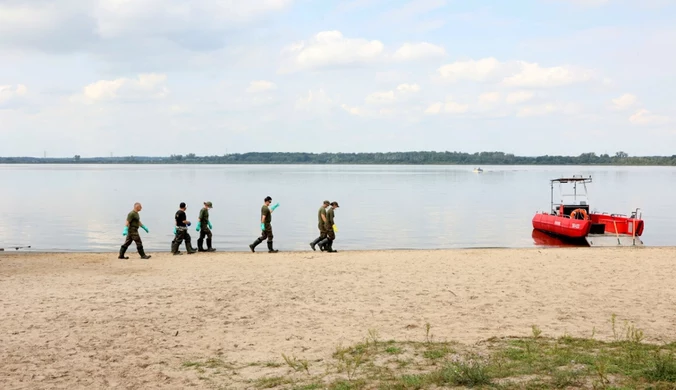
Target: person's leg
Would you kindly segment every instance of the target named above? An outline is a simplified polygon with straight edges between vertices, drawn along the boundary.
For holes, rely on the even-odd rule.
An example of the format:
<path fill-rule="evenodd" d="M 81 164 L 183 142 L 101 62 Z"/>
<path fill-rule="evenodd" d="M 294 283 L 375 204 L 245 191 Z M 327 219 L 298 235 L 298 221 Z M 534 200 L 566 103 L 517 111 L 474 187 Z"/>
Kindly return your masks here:
<path fill-rule="evenodd" d="M 181 253 L 179 250 L 180 245 L 183 239 L 182 237 L 184 233 L 185 232 L 179 229 L 175 235 L 174 239 L 172 242 L 171 250 L 172 254 L 176 255 L 180 255 Z"/>
<path fill-rule="evenodd" d="M 279 251 L 274 249 L 273 248 L 273 234 L 272 230 L 271 225 L 266 225 L 266 229 L 267 243 L 269 253 L 276 253 Z"/>
<path fill-rule="evenodd" d="M 192 254 L 196 252 L 196 250 L 192 247 L 191 242 L 191 237 L 186 229 L 184 232 L 184 237 L 186 248 L 188 254 Z"/>
<path fill-rule="evenodd" d="M 310 243 L 310 245 L 313 251 L 316 251 L 316 246 L 320 241 L 324 239 L 326 235 L 322 228 L 321 230 L 320 228 L 320 233 L 319 237 L 314 240 L 314 241 Z"/>
<path fill-rule="evenodd" d="M 207 228 L 206 236 L 207 250 L 208 252 L 212 252 L 216 250 L 213 248 L 212 247 L 212 232 Z"/>
<path fill-rule="evenodd" d="M 255 247 L 265 240 L 267 238 L 267 234 L 265 230 L 263 230 L 262 233 L 263 234 L 259 237 L 251 244 L 249 246 L 252 252 L 255 252 Z"/>
<path fill-rule="evenodd" d="M 125 241 L 121 247 L 120 248 L 118 259 L 127 259 L 129 258 L 124 255 L 126 251 L 133 241 L 133 240 L 130 234 L 128 233 L 126 237 Z"/>
<path fill-rule="evenodd" d="M 321 241 L 318 243 L 318 247 L 319 245 L 321 251 L 326 251 L 328 243 L 329 243 L 328 230 L 324 229 L 322 232 L 323 237 Z"/>
<path fill-rule="evenodd" d="M 136 244 L 137 248 L 137 250 L 142 259 L 149 259 L 151 256 L 146 255 L 143 248 L 143 244 L 139 234 L 138 235 L 138 231 L 131 236 Z"/>
<path fill-rule="evenodd" d="M 326 251 L 332 253 L 337 252 L 332 247 L 333 243 L 335 239 L 335 233 L 332 228 L 327 233 L 328 242 L 326 245 Z"/>
<path fill-rule="evenodd" d="M 206 237 L 206 233 L 205 229 L 209 229 L 206 226 L 202 225 L 200 232 L 200 234 L 197 242 L 198 246 L 198 251 L 201 252 L 205 252 L 205 250 L 203 246 L 205 235 Z"/>

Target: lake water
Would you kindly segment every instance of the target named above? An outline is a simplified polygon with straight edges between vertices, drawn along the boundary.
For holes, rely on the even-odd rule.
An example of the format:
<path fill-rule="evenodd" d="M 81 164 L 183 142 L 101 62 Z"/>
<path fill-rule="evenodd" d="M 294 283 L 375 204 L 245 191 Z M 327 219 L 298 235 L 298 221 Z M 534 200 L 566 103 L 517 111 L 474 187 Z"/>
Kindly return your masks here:
<path fill-rule="evenodd" d="M 324 199 L 338 201 L 341 207 L 336 211 L 337 239 L 333 247 L 338 250 L 376 249 L 488 247 L 529 247 L 543 243 L 533 233 L 531 220 L 535 212 L 550 209 L 550 179 L 574 174 L 591 175 L 594 181 L 588 185 L 591 210 L 628 214 L 640 206 L 646 224 L 642 239 L 647 246 L 670 246 L 676 244 L 674 219 L 671 215 L 676 191 L 676 167 L 485 166 L 483 173 L 472 173 L 473 166 L 291 166 L 158 165 L 0 165 L 0 246 L 31 245 L 33 251 L 117 251 L 124 240 L 122 233 L 126 216 L 136 201 L 143 203 L 141 218 L 151 232 L 141 234 L 147 252 L 169 251 L 173 235 L 173 216 L 182 200 L 188 204 L 187 214 L 193 225 L 190 230 L 194 247 L 198 237 L 195 227 L 199 211 L 205 201 L 212 201 L 214 206 L 210 212 L 216 249 L 220 251 L 248 251 L 248 246 L 260 233 L 260 207 L 268 194 L 281 206 L 273 213 L 274 246 L 281 250 L 310 250 L 308 243 L 317 236 L 317 211 Z M 555 202 L 560 198 L 555 185 Z M 258 249 L 266 251 L 265 242 Z M 136 254 L 133 243 L 129 251 Z"/>

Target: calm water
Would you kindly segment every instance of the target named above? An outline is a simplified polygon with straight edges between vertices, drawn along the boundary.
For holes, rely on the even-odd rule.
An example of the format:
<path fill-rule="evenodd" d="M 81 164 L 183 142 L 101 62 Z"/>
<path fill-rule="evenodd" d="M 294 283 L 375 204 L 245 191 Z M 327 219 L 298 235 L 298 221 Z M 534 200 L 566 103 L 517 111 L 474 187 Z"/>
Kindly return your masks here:
<path fill-rule="evenodd" d="M 308 243 L 317 236 L 317 210 L 324 199 L 338 201 L 341 206 L 336 212 L 336 223 L 339 228 L 334 249 L 439 248 L 477 247 L 529 247 L 542 243 L 533 236 L 531 221 L 534 212 L 549 209 L 550 194 L 549 179 L 573 174 L 592 175 L 594 181 L 588 185 L 591 209 L 627 214 L 637 207 L 642 208 L 646 225 L 642 241 L 649 246 L 676 245 L 674 219 L 671 215 L 676 191 L 676 169 L 669 167 L 562 167 L 484 166 L 481 174 L 473 173 L 469 166 L 213 166 L 65 165 L 0 165 L 0 246 L 29 245 L 36 251 L 117 251 L 125 238 L 121 234 L 126 216 L 137 200 L 144 205 L 141 217 L 151 233 L 140 232 L 147 251 L 169 251 L 173 228 L 173 216 L 181 200 L 188 204 L 187 215 L 192 222 L 191 235 L 195 247 L 198 234 L 194 229 L 202 202 L 210 200 L 214 205 L 211 214 L 215 248 L 221 251 L 243 251 L 259 234 L 259 213 L 264 197 L 270 195 L 280 206 L 273 215 L 275 246 L 281 250 L 310 250 Z"/>

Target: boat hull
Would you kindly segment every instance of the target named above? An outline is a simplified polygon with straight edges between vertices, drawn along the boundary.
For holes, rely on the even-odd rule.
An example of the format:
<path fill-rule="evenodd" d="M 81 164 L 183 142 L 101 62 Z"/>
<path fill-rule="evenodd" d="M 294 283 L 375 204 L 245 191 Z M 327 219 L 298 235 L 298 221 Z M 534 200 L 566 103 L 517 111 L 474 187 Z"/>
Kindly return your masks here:
<path fill-rule="evenodd" d="M 592 224 L 592 220 L 581 220 L 568 218 L 544 213 L 534 215 L 532 222 L 533 228 L 554 235 L 574 239 L 581 239 L 588 235 Z"/>
<path fill-rule="evenodd" d="M 597 214 L 594 213 L 590 215 L 592 223 L 598 225 L 604 225 L 604 233 L 625 235 L 641 237 L 644 229 L 644 222 L 643 220 L 620 215 L 606 214 Z"/>

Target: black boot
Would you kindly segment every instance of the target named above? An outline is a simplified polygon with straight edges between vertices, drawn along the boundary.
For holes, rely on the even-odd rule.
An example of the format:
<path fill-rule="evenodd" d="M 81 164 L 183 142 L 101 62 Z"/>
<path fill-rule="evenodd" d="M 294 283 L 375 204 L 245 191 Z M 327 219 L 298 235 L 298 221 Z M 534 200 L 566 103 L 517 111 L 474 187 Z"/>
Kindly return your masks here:
<path fill-rule="evenodd" d="M 317 251 L 316 250 L 315 246 L 321 241 L 322 237 L 321 236 L 317 238 L 312 242 L 311 241 L 310 245 L 313 251 Z"/>
<path fill-rule="evenodd" d="M 203 239 L 198 239 L 197 243 L 198 245 L 198 252 L 206 252 L 206 251 L 203 247 Z"/>
<path fill-rule="evenodd" d="M 129 257 L 124 256 L 125 253 L 127 249 L 123 246 L 121 246 L 120 249 L 118 259 L 129 259 Z"/>
<path fill-rule="evenodd" d="M 329 240 L 328 238 L 325 238 L 318 243 L 321 251 L 326 251 L 326 245 L 328 244 Z"/>
<path fill-rule="evenodd" d="M 333 242 L 333 240 L 329 240 L 328 244 L 326 246 L 326 251 L 330 253 L 336 253 L 337 251 L 332 248 Z"/>
<path fill-rule="evenodd" d="M 207 238 L 206 240 L 207 246 L 207 252 L 211 252 L 216 251 L 213 247 L 212 249 L 212 240 L 211 238 Z"/>
<path fill-rule="evenodd" d="M 172 241 L 171 251 L 173 255 L 179 255 L 183 254 L 179 251 L 178 246 L 179 248 L 178 242 L 174 240 L 175 241 Z"/>
<path fill-rule="evenodd" d="M 269 250 L 269 253 L 276 253 L 279 251 L 274 249 L 273 248 L 273 242 L 271 241 L 267 241 L 267 245 Z"/>
<path fill-rule="evenodd" d="M 140 255 L 142 259 L 148 259 L 152 257 L 150 256 L 145 254 L 144 250 L 142 246 L 140 246 L 137 248 L 139 255 Z"/>
<path fill-rule="evenodd" d="M 251 244 L 249 246 L 252 252 L 255 252 L 255 247 L 260 244 L 263 240 L 263 239 L 259 237 Z"/>
<path fill-rule="evenodd" d="M 196 252 L 196 251 L 192 246 L 190 241 L 186 241 L 186 246 L 187 254 L 192 254 Z"/>

